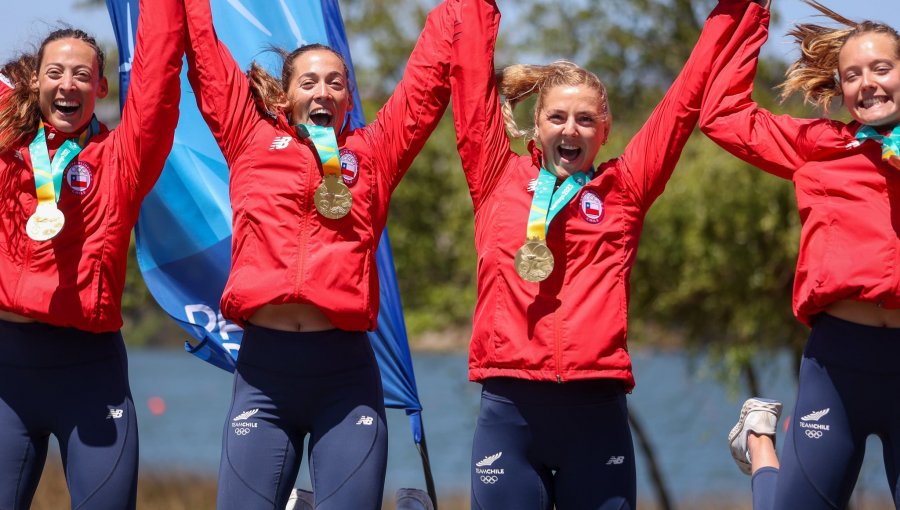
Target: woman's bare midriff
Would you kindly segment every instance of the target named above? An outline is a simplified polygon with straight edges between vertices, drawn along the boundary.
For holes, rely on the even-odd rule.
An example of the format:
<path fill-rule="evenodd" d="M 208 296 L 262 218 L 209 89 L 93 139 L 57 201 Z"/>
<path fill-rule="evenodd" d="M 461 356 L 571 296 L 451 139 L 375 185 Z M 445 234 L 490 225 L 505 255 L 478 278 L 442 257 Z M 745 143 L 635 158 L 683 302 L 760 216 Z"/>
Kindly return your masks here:
<path fill-rule="evenodd" d="M 298 303 L 277 304 L 266 305 L 259 309 L 249 318 L 249 322 L 255 325 L 276 330 L 294 332 L 311 332 L 328 330 L 335 328 L 326 316 L 314 305 Z"/>
<path fill-rule="evenodd" d="M 878 327 L 900 328 L 900 309 L 885 309 L 874 303 L 847 300 L 836 302 L 828 306 L 825 311 L 828 314 L 841 319 L 859 324 Z"/>
<path fill-rule="evenodd" d="M 0 320 L 17 323 L 29 323 L 36 322 L 35 320 L 30 318 L 26 317 L 10 312 L 0 310 Z"/>

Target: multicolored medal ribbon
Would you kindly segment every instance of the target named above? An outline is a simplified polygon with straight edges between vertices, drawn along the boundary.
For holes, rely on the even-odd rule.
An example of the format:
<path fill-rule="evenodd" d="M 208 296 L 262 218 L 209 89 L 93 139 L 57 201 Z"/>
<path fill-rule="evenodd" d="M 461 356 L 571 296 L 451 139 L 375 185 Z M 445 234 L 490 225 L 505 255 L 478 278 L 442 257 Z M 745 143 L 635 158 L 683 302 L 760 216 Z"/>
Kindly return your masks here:
<path fill-rule="evenodd" d="M 533 198 L 527 225 L 526 241 L 516 254 L 514 263 L 517 274 L 523 279 L 530 282 L 539 282 L 545 280 L 553 272 L 554 258 L 546 242 L 546 234 L 552 220 L 581 188 L 588 182 L 587 174 L 580 172 L 569 176 L 554 193 L 554 186 L 557 180 L 556 176 L 545 169 L 541 168 L 535 187 Z"/>
<path fill-rule="evenodd" d="M 26 223 L 26 233 L 32 240 L 40 242 L 48 240 L 59 234 L 65 223 L 65 217 L 57 207 L 64 171 L 67 166 L 80 152 L 91 136 L 99 131 L 99 124 L 94 116 L 89 126 L 77 140 L 71 139 L 64 142 L 57 151 L 52 161 L 47 146 L 44 125 L 41 120 L 36 135 L 29 146 L 38 203 L 35 211 Z"/>
<path fill-rule="evenodd" d="M 882 146 L 882 156 L 883 160 L 896 169 L 900 170 L 900 125 L 894 127 L 890 134 L 886 136 L 880 134 L 871 126 L 865 125 L 856 133 L 856 138 L 862 142 L 870 139 L 880 142 Z"/>
<path fill-rule="evenodd" d="M 352 195 L 349 189 L 343 182 L 337 141 L 333 128 L 314 125 L 297 125 L 296 129 L 301 137 L 310 136 L 323 167 L 323 181 L 315 191 L 314 200 L 318 212 L 329 219 L 340 219 L 347 215 L 352 207 Z"/>

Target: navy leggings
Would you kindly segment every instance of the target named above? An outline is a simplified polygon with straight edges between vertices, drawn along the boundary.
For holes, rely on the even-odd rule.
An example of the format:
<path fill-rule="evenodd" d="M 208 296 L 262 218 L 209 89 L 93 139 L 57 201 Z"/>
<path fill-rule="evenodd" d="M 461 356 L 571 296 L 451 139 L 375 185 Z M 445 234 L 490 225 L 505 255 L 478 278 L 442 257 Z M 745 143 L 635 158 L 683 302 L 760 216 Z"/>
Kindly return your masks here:
<path fill-rule="evenodd" d="M 22 324 L 0 321 L 0 472 L 0 509 L 29 509 L 47 457 L 49 435 L 54 435 L 59 443 L 73 510 L 135 509 L 138 465 L 138 438 L 135 412 L 128 382 L 126 354 L 120 332 L 96 334 L 38 323 Z"/>
<path fill-rule="evenodd" d="M 249 325 L 245 331 L 235 373 L 232 405 L 225 425 L 218 487 L 217 508 L 239 510 L 284 509 L 300 468 L 304 438 L 309 434 L 310 473 L 317 510 L 380 509 L 381 505 L 387 458 L 387 431 L 380 375 L 371 345 L 366 333 L 335 330 L 310 333 L 285 332 Z"/>
<path fill-rule="evenodd" d="M 754 510 L 786 509 L 842 509 L 846 507 L 856 482 L 863 459 L 867 437 L 874 434 L 881 438 L 888 483 L 896 505 L 900 498 L 900 483 L 897 478 L 900 460 L 900 328 L 882 328 L 856 324 L 823 314 L 816 321 L 805 349 L 801 364 L 797 399 L 782 455 L 780 469 L 764 468 L 755 472 L 752 480 Z"/>
<path fill-rule="evenodd" d="M 624 387 L 619 380 L 594 380 L 559 383 L 491 377 L 484 382 L 479 415 L 473 443 L 471 481 L 472 491 L 471 506 L 473 510 L 549 510 L 555 506 L 559 510 L 629 510 L 635 508 L 636 492 L 635 462 Z"/>

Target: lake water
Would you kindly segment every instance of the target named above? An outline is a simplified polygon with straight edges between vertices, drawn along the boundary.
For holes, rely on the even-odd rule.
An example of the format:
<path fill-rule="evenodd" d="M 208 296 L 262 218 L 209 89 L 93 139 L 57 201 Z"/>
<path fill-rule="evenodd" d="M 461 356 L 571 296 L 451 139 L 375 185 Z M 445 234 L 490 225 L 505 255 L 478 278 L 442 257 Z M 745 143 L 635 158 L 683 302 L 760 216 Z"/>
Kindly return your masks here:
<path fill-rule="evenodd" d="M 702 361 L 691 364 L 683 355 L 636 351 L 633 355 L 638 386 L 629 399 L 630 410 L 641 420 L 651 440 L 673 496 L 683 502 L 699 495 L 718 495 L 749 500 L 749 478 L 739 473 L 728 453 L 725 436 L 734 423 L 743 397 L 730 398 L 721 384 L 697 374 L 706 364 Z M 233 376 L 184 353 L 176 351 L 131 350 L 129 354 L 131 383 L 139 420 L 142 470 L 188 471 L 215 476 L 219 460 L 221 432 L 227 414 Z M 432 468 L 439 495 L 467 491 L 471 440 L 478 409 L 480 386 L 467 381 L 466 357 L 462 354 L 418 354 L 413 356 Z M 386 494 L 402 487 L 424 487 L 421 464 L 404 411 L 389 410 L 390 445 Z M 787 355 L 766 362 L 759 377 L 768 396 L 786 402 L 785 412 L 790 414 L 794 390 L 794 372 Z M 889 495 L 880 456 L 880 443 L 872 438 L 856 493 L 871 496 Z M 642 456 L 638 459 L 638 493 L 648 498 L 654 497 Z M 150 400 L 165 402 L 165 410 L 161 415 L 150 412 Z M 298 486 L 309 487 L 308 474 L 302 471 Z"/>

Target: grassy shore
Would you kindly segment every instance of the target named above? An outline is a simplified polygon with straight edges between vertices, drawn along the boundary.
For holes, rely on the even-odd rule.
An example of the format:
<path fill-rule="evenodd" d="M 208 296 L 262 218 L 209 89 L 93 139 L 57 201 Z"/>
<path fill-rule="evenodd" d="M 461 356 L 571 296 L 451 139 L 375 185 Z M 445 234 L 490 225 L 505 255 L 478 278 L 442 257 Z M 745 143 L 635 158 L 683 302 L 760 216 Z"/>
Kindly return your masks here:
<path fill-rule="evenodd" d="M 216 482 L 214 478 L 185 474 L 156 472 L 142 474 L 139 482 L 138 495 L 138 510 L 214 510 L 215 504 Z M 68 494 L 63 473 L 58 459 L 49 459 L 35 497 L 31 510 L 70 510 Z M 750 510 L 749 505 L 735 506 L 726 501 L 691 502 L 680 507 L 695 510 Z M 468 494 L 457 494 L 453 495 L 442 495 L 438 505 L 440 510 L 470 510 Z M 394 510 L 393 494 L 389 494 L 390 501 L 385 501 L 384 510 Z M 656 506 L 652 504 L 640 504 L 638 508 L 645 510 L 655 510 Z"/>
<path fill-rule="evenodd" d="M 165 473 L 156 472 L 142 474 L 139 482 L 137 506 L 139 510 L 214 510 L 215 504 L 216 482 L 214 478 L 181 473 Z M 59 459 L 52 458 L 48 460 L 31 510 L 70 510 L 68 494 Z M 677 509 L 704 510 L 751 510 L 749 491 L 746 496 L 738 498 L 715 497 L 679 502 Z M 439 510 L 469 510 L 468 494 L 441 495 Z M 855 500 L 853 508 L 869 510 L 887 510 L 895 508 L 887 498 L 878 500 L 866 498 L 865 501 Z M 639 501 L 638 508 L 642 510 L 659 510 L 653 502 Z M 390 501 L 385 501 L 384 510 L 394 510 L 393 494 L 388 494 Z"/>
<path fill-rule="evenodd" d="M 137 509 L 142 510 L 215 510 L 216 482 L 214 477 L 204 477 L 183 473 L 167 473 L 154 472 L 141 474 L 138 486 L 138 500 Z M 47 463 L 31 508 L 33 510 L 70 510 L 69 496 L 59 458 L 49 458 Z M 439 506 L 440 510 L 468 510 L 469 506 L 467 493 L 440 499 Z M 393 501 L 385 501 L 384 510 L 394 510 Z"/>

